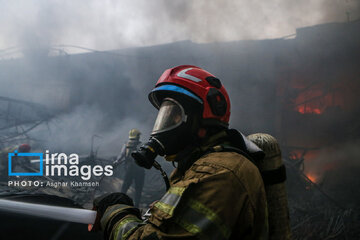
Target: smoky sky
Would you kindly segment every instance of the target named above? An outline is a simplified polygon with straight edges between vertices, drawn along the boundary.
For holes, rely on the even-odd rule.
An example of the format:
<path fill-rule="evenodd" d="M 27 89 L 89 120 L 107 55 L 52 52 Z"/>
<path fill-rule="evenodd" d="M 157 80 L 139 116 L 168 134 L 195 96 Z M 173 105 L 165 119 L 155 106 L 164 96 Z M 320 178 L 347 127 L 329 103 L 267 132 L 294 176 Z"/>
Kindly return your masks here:
<path fill-rule="evenodd" d="M 82 1 L 76 0 L 59 0 L 51 1 L 45 0 L 7 1 L 1 0 L 0 5 L 0 49 L 16 46 L 23 47 L 43 47 L 60 44 L 70 44 L 84 46 L 101 50 L 115 49 L 136 46 L 152 45 L 183 40 L 190 40 L 196 42 L 210 42 L 254 39 L 277 38 L 295 33 L 296 28 L 328 22 L 342 22 L 359 18 L 359 0 L 275 0 L 271 1 L 261 0 L 248 1 L 242 0 L 221 0 L 216 1 L 198 0 L 194 1 L 186 0 L 154 0 L 150 1 L 142 0 L 124 0 L 120 1 L 110 0 L 99 1 L 93 0 Z"/>

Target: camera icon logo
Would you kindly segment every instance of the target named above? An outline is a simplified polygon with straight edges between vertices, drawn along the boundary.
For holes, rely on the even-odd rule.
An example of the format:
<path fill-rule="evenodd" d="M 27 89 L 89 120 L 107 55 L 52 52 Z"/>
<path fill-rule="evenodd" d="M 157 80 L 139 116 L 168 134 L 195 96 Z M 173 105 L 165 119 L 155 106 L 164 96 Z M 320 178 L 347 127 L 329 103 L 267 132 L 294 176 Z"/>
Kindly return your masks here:
<path fill-rule="evenodd" d="M 18 153 L 18 151 L 16 150 L 12 153 L 8 153 L 8 175 L 11 176 L 43 176 L 43 153 Z M 12 172 L 12 162 L 18 160 L 20 156 L 21 157 L 35 157 L 39 157 L 40 161 L 40 163 L 39 172 Z"/>

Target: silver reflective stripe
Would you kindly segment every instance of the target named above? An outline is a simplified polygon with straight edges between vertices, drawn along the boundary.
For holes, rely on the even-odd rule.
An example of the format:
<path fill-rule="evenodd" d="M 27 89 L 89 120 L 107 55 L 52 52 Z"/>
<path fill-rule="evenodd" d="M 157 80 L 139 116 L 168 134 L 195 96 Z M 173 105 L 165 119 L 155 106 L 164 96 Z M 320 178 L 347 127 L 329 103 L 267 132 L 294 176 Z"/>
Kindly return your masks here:
<path fill-rule="evenodd" d="M 177 76 L 190 80 L 196 82 L 201 82 L 202 80 L 198 78 L 188 74 L 186 72 L 193 69 L 194 68 L 189 68 L 185 69 L 181 71 L 177 74 Z"/>
<path fill-rule="evenodd" d="M 135 230 L 140 226 L 138 225 L 143 225 L 143 223 L 138 221 L 130 221 L 134 219 L 132 219 L 127 220 L 129 221 L 125 220 L 124 223 L 120 223 L 117 230 L 115 234 L 115 239 L 118 240 L 124 240 L 132 234 L 134 230 Z"/>
<path fill-rule="evenodd" d="M 178 204 L 184 191 L 185 191 L 185 188 L 181 187 L 170 187 L 170 188 L 160 200 L 160 202 L 164 203 L 173 207 L 176 207 Z"/>
<path fill-rule="evenodd" d="M 166 193 L 161 199 L 160 201 L 163 203 L 167 204 L 171 206 L 176 207 L 178 204 L 181 198 L 181 196 L 171 193 Z"/>

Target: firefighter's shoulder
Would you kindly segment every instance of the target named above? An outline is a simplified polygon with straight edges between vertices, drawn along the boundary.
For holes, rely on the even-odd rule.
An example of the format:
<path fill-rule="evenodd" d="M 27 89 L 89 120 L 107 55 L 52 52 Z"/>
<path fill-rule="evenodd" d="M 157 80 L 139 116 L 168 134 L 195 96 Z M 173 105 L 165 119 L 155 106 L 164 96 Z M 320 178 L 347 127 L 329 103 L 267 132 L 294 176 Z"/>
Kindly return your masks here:
<path fill-rule="evenodd" d="M 206 175 L 217 175 L 222 176 L 228 180 L 226 181 L 236 180 L 249 193 L 256 194 L 257 191 L 261 191 L 263 188 L 263 182 L 258 168 L 247 158 L 243 155 L 235 152 L 214 152 L 204 156 L 194 163 L 190 170 L 195 173 L 202 178 L 206 178 Z"/>
<path fill-rule="evenodd" d="M 227 171 L 231 172 L 240 180 L 244 180 L 251 176 L 251 178 L 257 177 L 261 178 L 259 170 L 250 160 L 243 155 L 236 152 L 215 152 L 207 154 L 198 160 L 193 164 L 192 169 L 198 171 L 202 169 L 207 169 L 210 173 L 220 171 Z"/>
<path fill-rule="evenodd" d="M 167 192 L 153 207 L 150 222 L 158 228 L 168 233 L 187 234 L 190 236 L 198 236 L 199 233 L 205 239 L 226 239 L 233 235 L 237 235 L 230 226 L 238 226 L 237 220 L 241 217 L 247 220 L 241 223 L 245 229 L 254 222 L 254 216 L 252 210 L 259 207 L 257 199 L 259 195 L 259 190 L 263 191 L 260 184 L 261 178 L 255 165 L 243 156 L 237 153 L 227 152 L 215 152 L 206 155 L 199 159 L 188 169 L 183 177 L 178 181 L 173 182 L 170 188 Z M 255 186 L 257 181 L 260 186 Z M 181 226 L 180 229 L 175 226 Z"/>

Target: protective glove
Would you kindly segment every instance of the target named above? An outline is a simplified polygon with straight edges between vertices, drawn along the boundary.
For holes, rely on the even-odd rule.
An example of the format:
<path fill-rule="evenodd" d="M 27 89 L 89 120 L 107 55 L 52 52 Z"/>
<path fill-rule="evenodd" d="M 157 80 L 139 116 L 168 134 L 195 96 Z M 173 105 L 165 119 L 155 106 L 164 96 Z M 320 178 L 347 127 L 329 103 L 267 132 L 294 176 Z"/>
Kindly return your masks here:
<path fill-rule="evenodd" d="M 94 199 L 93 203 L 94 209 L 95 210 L 99 213 L 98 214 L 102 216 L 108 207 L 117 204 L 123 204 L 131 206 L 134 206 L 133 200 L 127 195 L 123 193 L 108 193 Z"/>
<path fill-rule="evenodd" d="M 89 225 L 88 228 L 89 231 L 96 231 L 101 230 L 101 226 L 100 221 L 104 214 L 107 208 L 113 205 L 120 204 L 122 204 L 130 206 L 134 206 L 133 200 L 127 195 L 123 193 L 108 193 L 94 199 L 93 204 L 93 210 L 97 210 L 97 214 L 95 222 L 93 225 Z M 126 215 L 130 213 L 136 215 L 136 216 L 140 216 L 140 212 L 139 210 L 134 208 L 131 212 L 127 211 L 126 211 L 121 215 Z"/>

